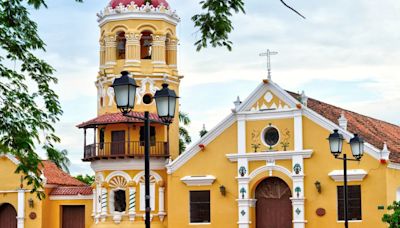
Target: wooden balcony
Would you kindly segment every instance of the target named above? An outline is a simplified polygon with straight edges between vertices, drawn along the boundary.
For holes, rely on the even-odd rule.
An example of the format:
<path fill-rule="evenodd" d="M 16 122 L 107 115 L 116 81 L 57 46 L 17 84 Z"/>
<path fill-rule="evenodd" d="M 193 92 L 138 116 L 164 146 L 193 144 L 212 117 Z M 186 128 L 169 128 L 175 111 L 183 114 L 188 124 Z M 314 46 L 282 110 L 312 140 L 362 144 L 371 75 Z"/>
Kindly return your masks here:
<path fill-rule="evenodd" d="M 83 161 L 91 161 L 105 159 L 119 159 L 139 157 L 144 157 L 144 142 L 135 141 L 111 142 L 98 143 L 85 146 L 84 151 L 84 156 Z M 151 142 L 150 149 L 150 157 L 161 157 L 165 158 L 169 157 L 169 150 L 167 142 Z"/>

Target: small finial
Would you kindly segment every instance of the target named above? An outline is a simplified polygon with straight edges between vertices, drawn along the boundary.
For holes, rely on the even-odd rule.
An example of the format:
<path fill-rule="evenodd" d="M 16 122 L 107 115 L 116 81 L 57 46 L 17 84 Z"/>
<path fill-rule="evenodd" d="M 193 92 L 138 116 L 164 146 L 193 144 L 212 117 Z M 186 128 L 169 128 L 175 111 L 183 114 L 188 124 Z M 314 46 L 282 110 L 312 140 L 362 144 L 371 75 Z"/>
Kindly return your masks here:
<path fill-rule="evenodd" d="M 342 129 L 347 130 L 348 121 L 346 117 L 345 116 L 345 112 L 343 111 L 342 110 L 340 118 L 338 119 L 339 125 Z"/>
<path fill-rule="evenodd" d="M 238 110 L 240 105 L 242 104 L 242 103 L 239 96 L 238 95 L 236 101 L 234 101 L 235 109 Z"/>
<path fill-rule="evenodd" d="M 306 95 L 304 89 L 301 94 L 300 99 L 301 103 L 305 106 L 307 106 L 308 101 L 308 97 Z"/>

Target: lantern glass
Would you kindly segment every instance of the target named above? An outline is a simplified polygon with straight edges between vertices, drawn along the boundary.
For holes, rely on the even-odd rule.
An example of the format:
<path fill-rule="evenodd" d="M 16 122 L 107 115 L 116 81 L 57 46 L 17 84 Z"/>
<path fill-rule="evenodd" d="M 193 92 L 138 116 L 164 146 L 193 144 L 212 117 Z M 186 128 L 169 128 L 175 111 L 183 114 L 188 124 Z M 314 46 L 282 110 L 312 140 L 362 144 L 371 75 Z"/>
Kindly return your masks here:
<path fill-rule="evenodd" d="M 114 89 L 115 97 L 115 101 L 117 105 L 118 108 L 125 114 L 129 112 L 133 109 L 135 104 L 136 90 L 137 86 L 135 81 L 132 77 L 131 79 L 128 75 L 128 72 L 124 71 L 121 77 L 114 80 L 114 82 L 112 86 Z"/>
<path fill-rule="evenodd" d="M 354 158 L 359 159 L 363 156 L 364 150 L 364 140 L 356 134 L 355 134 L 353 138 L 350 140 L 350 144 L 352 152 Z"/>
<path fill-rule="evenodd" d="M 156 100 L 157 112 L 159 117 L 167 124 L 171 123 L 175 115 L 176 105 L 176 100 L 180 97 L 177 97 L 175 91 L 168 88 L 168 84 L 164 83 L 162 89 L 157 91 L 155 94 L 154 99 Z"/>
<path fill-rule="evenodd" d="M 343 136 L 339 133 L 337 129 L 336 128 L 332 134 L 330 134 L 329 139 L 328 137 L 331 153 L 336 157 L 337 157 L 342 153 L 343 141 L 344 140 Z"/>

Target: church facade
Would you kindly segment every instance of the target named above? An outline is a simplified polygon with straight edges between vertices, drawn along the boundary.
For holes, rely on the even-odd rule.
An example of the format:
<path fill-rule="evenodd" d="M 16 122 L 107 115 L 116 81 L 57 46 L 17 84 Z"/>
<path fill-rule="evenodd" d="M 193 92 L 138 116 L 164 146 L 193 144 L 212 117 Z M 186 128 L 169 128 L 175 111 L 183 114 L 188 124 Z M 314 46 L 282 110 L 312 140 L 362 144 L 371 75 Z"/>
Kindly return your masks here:
<path fill-rule="evenodd" d="M 183 153 L 179 155 L 179 128 L 177 119 L 170 127 L 155 123 L 151 123 L 150 138 L 151 173 L 150 182 L 151 225 L 155 228 L 207 227 L 214 228 L 264 228 L 287 227 L 302 228 L 343 227 L 344 214 L 343 177 L 343 164 L 331 155 L 327 137 L 336 129 L 342 134 L 347 142 L 357 133 L 365 140 L 364 155 L 360 161 L 348 163 L 349 207 L 350 227 L 387 227 L 381 220 L 387 206 L 400 198 L 400 127 L 395 125 L 356 113 L 283 89 L 270 78 L 261 81 L 259 85 L 243 102 L 238 97 L 230 114 Z M 96 177 L 92 186 L 87 186 L 61 171 L 50 162 L 44 160 L 42 169 L 46 199 L 41 201 L 29 192 L 29 186 L 20 181 L 20 176 L 14 173 L 19 160 L 9 155 L 0 155 L 0 227 L 92 228 L 113 228 L 144 227 L 144 129 L 141 119 L 144 111 L 149 111 L 151 119 L 158 120 L 153 95 L 166 83 L 179 94 L 180 81 L 184 78 L 178 73 L 177 52 L 178 39 L 176 29 L 180 19 L 165 0 L 113 0 L 98 16 L 100 31 L 100 62 L 99 73 L 95 81 L 98 93 L 97 116 L 78 125 L 84 132 L 83 161 L 88 162 Z M 124 117 L 117 108 L 114 99 L 113 81 L 121 76 L 120 71 L 128 71 L 138 84 L 135 109 L 130 114 L 139 118 Z M 350 144 L 344 143 L 343 151 L 351 156 Z M 178 104 L 175 117 L 179 113 Z"/>

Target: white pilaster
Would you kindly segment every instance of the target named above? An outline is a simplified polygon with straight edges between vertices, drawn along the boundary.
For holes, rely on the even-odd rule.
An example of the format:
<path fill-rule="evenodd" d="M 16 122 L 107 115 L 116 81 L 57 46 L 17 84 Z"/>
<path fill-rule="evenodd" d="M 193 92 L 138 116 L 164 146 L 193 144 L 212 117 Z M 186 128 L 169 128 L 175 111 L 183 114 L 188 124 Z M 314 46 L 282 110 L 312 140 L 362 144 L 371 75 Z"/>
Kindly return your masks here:
<path fill-rule="evenodd" d="M 136 216 L 136 188 L 132 187 L 130 187 L 129 190 L 129 219 L 130 221 L 134 221 Z"/>
<path fill-rule="evenodd" d="M 305 212 L 304 214 L 305 207 L 304 178 L 304 165 L 303 156 L 299 155 L 297 156 L 293 156 L 292 159 L 292 169 L 293 191 L 293 197 L 291 198 L 292 202 L 293 212 L 293 222 L 294 228 L 304 228 L 306 223 L 305 218 Z"/>
<path fill-rule="evenodd" d="M 18 204 L 17 221 L 17 227 L 20 228 L 24 228 L 25 210 L 25 190 L 23 189 L 19 189 L 18 192 Z"/>
<path fill-rule="evenodd" d="M 238 135 L 237 139 L 238 143 L 238 154 L 246 154 L 246 123 L 244 118 L 242 117 L 238 117 L 237 126 L 238 132 L 237 136 Z"/>
<path fill-rule="evenodd" d="M 296 111 L 294 118 L 294 146 L 295 151 L 302 151 L 303 149 L 303 126 L 302 115 L 301 110 L 297 112 Z"/>
<path fill-rule="evenodd" d="M 166 214 L 165 209 L 164 203 L 165 193 L 165 188 L 163 187 L 159 187 L 159 215 L 160 221 L 163 221 Z"/>
<path fill-rule="evenodd" d="M 107 199 L 108 193 L 106 188 L 102 188 L 101 191 L 102 195 L 101 193 L 101 221 L 104 222 L 105 222 L 107 215 Z"/>

